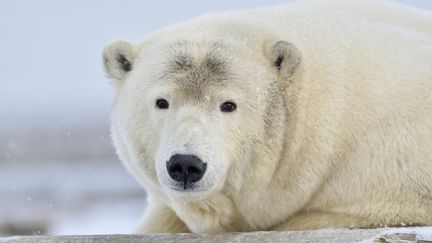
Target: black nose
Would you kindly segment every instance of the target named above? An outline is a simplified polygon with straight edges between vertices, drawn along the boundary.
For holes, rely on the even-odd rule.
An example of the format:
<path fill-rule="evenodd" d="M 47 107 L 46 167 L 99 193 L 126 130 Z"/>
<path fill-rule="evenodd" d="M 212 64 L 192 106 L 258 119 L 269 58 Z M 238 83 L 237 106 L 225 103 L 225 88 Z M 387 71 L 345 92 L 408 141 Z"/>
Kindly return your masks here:
<path fill-rule="evenodd" d="M 201 159 L 194 155 L 190 155 L 174 154 L 167 163 L 167 167 L 168 173 L 172 179 L 184 184 L 184 189 L 186 189 L 187 184 L 200 180 L 203 176 L 207 168 L 207 164 L 203 163 Z"/>

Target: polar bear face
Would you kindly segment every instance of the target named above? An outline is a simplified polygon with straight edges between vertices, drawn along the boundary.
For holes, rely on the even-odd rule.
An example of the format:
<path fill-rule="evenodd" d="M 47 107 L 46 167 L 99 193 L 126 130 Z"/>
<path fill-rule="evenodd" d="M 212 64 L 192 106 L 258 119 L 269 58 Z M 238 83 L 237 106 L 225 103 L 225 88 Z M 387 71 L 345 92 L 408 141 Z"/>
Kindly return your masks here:
<path fill-rule="evenodd" d="M 275 42 L 260 49 L 252 51 L 241 45 L 211 41 L 182 40 L 163 43 L 135 46 L 123 41 L 115 42 L 106 48 L 104 54 L 105 67 L 109 76 L 114 80 L 117 88 L 117 94 L 113 112 L 112 127 L 113 138 L 118 153 L 126 165 L 150 191 L 162 191 L 167 197 L 189 201 L 204 199 L 216 191 L 226 190 L 237 191 L 244 189 L 255 178 L 257 173 L 265 173 L 259 163 L 266 164 L 269 156 L 282 145 L 281 131 L 286 114 L 278 80 L 287 78 L 299 64 L 300 57 L 296 49 L 288 42 Z"/>

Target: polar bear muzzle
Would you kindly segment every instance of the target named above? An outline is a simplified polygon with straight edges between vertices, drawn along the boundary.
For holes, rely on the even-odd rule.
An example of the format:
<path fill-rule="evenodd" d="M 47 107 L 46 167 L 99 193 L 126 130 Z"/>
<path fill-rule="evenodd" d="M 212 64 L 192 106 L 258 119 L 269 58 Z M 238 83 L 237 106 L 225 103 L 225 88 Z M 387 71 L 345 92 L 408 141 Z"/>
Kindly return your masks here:
<path fill-rule="evenodd" d="M 183 189 L 186 190 L 188 186 L 195 182 L 199 181 L 203 176 L 207 168 L 207 164 L 203 163 L 201 159 L 194 155 L 174 154 L 169 160 L 166 164 L 169 176 L 174 180 L 178 182 L 183 184 Z"/>

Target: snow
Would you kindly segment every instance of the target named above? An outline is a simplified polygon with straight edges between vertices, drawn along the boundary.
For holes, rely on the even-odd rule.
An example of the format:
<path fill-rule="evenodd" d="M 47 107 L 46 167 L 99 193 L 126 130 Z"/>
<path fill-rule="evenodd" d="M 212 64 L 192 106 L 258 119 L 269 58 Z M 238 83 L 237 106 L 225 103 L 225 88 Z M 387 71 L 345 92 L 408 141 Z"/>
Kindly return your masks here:
<path fill-rule="evenodd" d="M 408 228 L 401 228 L 391 229 L 382 233 L 381 235 L 399 234 L 404 233 L 409 234 L 413 234 L 417 235 L 416 240 L 425 240 L 432 241 L 432 227 L 412 227 Z"/>
<path fill-rule="evenodd" d="M 133 235 L 104 235 L 82 236 L 38 237 L 11 237 L 4 240 L 0 239 L 0 242 L 36 242 L 34 241 L 43 242 L 94 242 L 92 241 L 104 242 L 177 242 L 181 243 L 196 242 L 219 243 L 217 242 L 246 242 L 250 243 L 273 242 L 277 243 L 281 242 L 295 242 L 302 243 L 311 242 L 334 243 L 357 242 L 431 242 L 429 241 L 419 241 L 415 235 L 407 235 L 405 234 L 380 236 L 383 229 L 371 229 L 367 230 L 361 229 L 332 229 L 328 230 L 291 231 L 283 232 L 270 231 L 250 232 L 242 232 L 211 234 L 155 234 Z M 370 238 L 372 240 L 363 240 Z"/>
<path fill-rule="evenodd" d="M 51 221 L 50 228 L 47 233 L 49 235 L 81 235 L 104 234 L 127 234 L 132 232 L 138 221 L 145 207 L 145 204 L 142 199 L 129 199 L 125 200 L 113 200 L 106 202 L 93 204 L 78 214 L 69 211 L 65 211 L 58 215 Z"/>
<path fill-rule="evenodd" d="M 361 241 L 363 243 L 368 243 L 377 242 L 373 240 L 375 240 L 381 238 L 389 240 L 391 239 L 395 240 L 395 237 L 398 237 L 398 239 L 403 239 L 406 241 L 391 241 L 392 242 L 418 242 L 419 240 L 428 241 L 432 241 L 432 227 L 407 227 L 405 228 L 389 228 L 380 233 L 379 235 L 367 240 Z M 390 241 L 386 241 L 386 242 L 390 242 Z"/>
<path fill-rule="evenodd" d="M 89 161 L 76 161 L 52 161 L 18 162 L 11 164 L 0 164 L 0 235 L 21 234 L 43 234 L 54 235 L 130 233 L 136 225 L 146 206 L 145 193 L 141 186 L 128 174 L 119 161 L 115 160 Z"/>

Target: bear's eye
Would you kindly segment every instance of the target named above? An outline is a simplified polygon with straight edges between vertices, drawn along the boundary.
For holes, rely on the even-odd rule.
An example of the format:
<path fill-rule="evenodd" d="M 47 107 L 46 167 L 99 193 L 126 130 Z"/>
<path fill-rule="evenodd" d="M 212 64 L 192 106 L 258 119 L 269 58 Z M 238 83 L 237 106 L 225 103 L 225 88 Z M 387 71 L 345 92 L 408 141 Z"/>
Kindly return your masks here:
<path fill-rule="evenodd" d="M 228 101 L 221 104 L 220 109 L 223 112 L 234 112 L 232 111 L 236 110 L 236 104 L 232 102 Z"/>
<path fill-rule="evenodd" d="M 156 107 L 160 109 L 168 109 L 169 105 L 168 101 L 164 99 L 157 99 L 156 102 Z"/>

